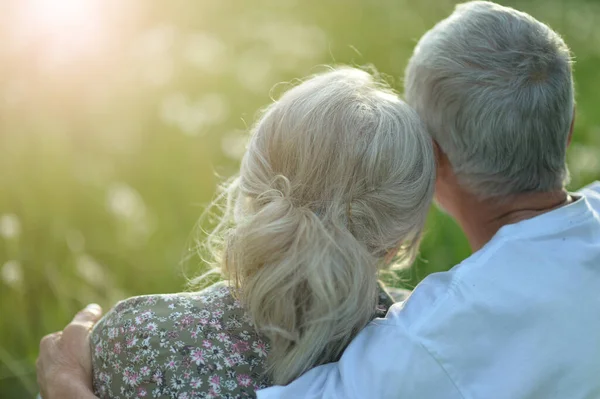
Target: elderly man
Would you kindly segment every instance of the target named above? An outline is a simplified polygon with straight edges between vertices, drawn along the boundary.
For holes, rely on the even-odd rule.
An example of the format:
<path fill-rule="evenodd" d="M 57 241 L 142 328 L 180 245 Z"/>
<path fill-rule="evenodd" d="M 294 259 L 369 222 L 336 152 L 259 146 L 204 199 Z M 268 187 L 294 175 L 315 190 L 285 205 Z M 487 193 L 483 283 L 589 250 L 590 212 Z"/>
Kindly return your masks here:
<path fill-rule="evenodd" d="M 385 319 L 378 319 L 365 328 L 348 347 L 339 362 L 317 367 L 285 387 L 272 387 L 258 392 L 259 399 L 282 398 L 570 398 L 600 398 L 600 184 L 594 185 L 570 195 L 564 188 L 568 175 L 564 157 L 573 132 L 574 98 L 569 49 L 555 31 L 528 15 L 493 3 L 476 1 L 458 6 L 452 15 L 435 26 L 420 40 L 406 70 L 406 97 L 427 124 L 438 150 L 437 202 L 461 225 L 475 253 L 450 271 L 428 276 L 405 302 L 393 306 Z M 41 375 L 46 368 L 42 352 Z"/>
<path fill-rule="evenodd" d="M 472 2 L 459 5 L 453 14 L 421 37 L 407 68 L 405 78 L 406 101 L 418 110 L 438 147 L 439 159 L 436 200 L 463 228 L 474 254 L 449 271 L 428 276 L 405 303 L 395 305 L 384 319 L 375 320 L 350 344 L 339 362 L 315 368 L 286 387 L 274 387 L 258 392 L 259 399 L 282 398 L 495 398 L 600 398 L 600 184 L 569 195 L 564 187 L 568 177 L 565 154 L 571 138 L 574 116 L 574 94 L 569 50 L 558 34 L 527 14 L 488 2 Z"/>

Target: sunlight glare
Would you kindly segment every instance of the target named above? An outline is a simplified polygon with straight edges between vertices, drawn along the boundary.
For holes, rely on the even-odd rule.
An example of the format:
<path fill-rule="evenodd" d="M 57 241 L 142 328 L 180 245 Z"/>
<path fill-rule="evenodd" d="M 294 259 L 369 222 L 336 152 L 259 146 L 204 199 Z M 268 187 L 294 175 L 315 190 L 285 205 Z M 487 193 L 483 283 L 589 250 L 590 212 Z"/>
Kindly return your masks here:
<path fill-rule="evenodd" d="M 14 21 L 17 36 L 27 44 L 32 44 L 38 48 L 44 53 L 48 53 L 57 61 L 63 61 L 72 57 L 96 53 L 105 46 L 108 32 L 102 0 L 20 0 L 18 18 Z"/>

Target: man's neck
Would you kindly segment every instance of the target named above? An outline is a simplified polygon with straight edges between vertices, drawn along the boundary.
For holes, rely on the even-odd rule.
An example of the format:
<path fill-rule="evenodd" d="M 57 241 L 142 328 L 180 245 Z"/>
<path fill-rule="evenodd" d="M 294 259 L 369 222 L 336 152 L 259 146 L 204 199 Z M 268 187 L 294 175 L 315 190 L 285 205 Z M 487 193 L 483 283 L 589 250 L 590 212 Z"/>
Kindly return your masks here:
<path fill-rule="evenodd" d="M 499 202 L 492 200 L 480 200 L 473 196 L 467 194 L 460 202 L 455 217 L 467 237 L 473 252 L 482 248 L 497 232 L 501 227 L 535 217 L 568 204 L 573 201 L 565 189 L 551 192 L 521 194 L 511 197 L 510 201 Z"/>

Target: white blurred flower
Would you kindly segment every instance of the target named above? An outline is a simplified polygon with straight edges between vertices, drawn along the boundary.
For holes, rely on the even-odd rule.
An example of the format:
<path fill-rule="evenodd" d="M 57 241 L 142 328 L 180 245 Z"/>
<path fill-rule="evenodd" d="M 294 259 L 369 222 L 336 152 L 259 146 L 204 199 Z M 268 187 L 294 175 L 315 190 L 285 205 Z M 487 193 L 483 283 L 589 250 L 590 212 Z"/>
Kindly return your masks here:
<path fill-rule="evenodd" d="M 194 104 L 195 111 L 202 112 L 206 115 L 206 123 L 212 125 L 216 125 L 226 120 L 226 119 L 229 114 L 229 105 L 226 98 L 222 94 L 214 93 L 208 93 L 201 98 Z"/>
<path fill-rule="evenodd" d="M 119 228 L 118 232 L 120 239 L 129 245 L 134 246 L 140 245 L 144 243 L 153 230 L 154 224 L 143 200 L 141 196 L 135 189 L 124 183 L 116 183 L 110 186 L 107 195 L 107 206 L 110 212 L 114 214 L 119 222 Z"/>
<path fill-rule="evenodd" d="M 221 148 L 224 154 L 229 158 L 236 160 L 240 160 L 243 156 L 245 152 L 248 139 L 248 135 L 243 131 L 238 130 L 231 132 L 227 133 L 222 137 L 221 142 Z"/>
<path fill-rule="evenodd" d="M 194 136 L 203 134 L 206 126 L 219 124 L 225 120 L 229 113 L 229 106 L 224 96 L 216 93 L 208 93 L 197 101 L 193 101 L 184 94 L 180 92 L 175 92 L 165 97 L 162 102 L 160 112 L 162 120 L 167 124 L 175 126 L 188 136 Z"/>
<path fill-rule="evenodd" d="M 197 32 L 188 36 L 183 47 L 183 57 L 191 64 L 201 69 L 205 72 L 215 74 L 222 73 L 224 68 L 228 65 L 227 54 L 227 50 L 225 44 L 217 37 L 208 33 L 202 32 Z"/>
<path fill-rule="evenodd" d="M 95 286 L 103 286 L 105 279 L 105 275 L 103 267 L 92 257 L 86 254 L 83 254 L 76 259 L 76 270 L 79 276 L 89 284 Z"/>
<path fill-rule="evenodd" d="M 10 260 L 5 262 L 0 270 L 0 277 L 3 282 L 7 285 L 13 287 L 17 286 L 21 284 L 23 279 L 23 273 L 21 264 L 15 260 Z"/>
<path fill-rule="evenodd" d="M 195 136 L 203 133 L 203 129 L 207 122 L 207 114 L 202 109 L 196 109 L 187 96 L 180 92 L 176 92 L 169 95 L 163 99 L 161 106 L 161 117 L 164 122 L 169 125 L 175 126 L 180 129 L 183 133 L 189 136 Z"/>
<path fill-rule="evenodd" d="M 21 225 L 18 217 L 14 214 L 5 214 L 0 217 L 0 236 L 6 239 L 18 238 L 21 233 Z"/>
<path fill-rule="evenodd" d="M 144 217 L 146 212 L 146 208 L 142 198 L 136 190 L 124 183 L 115 183 L 109 188 L 107 202 L 109 210 L 115 215 L 122 218 L 129 219 Z"/>
<path fill-rule="evenodd" d="M 578 144 L 573 144 L 569 151 L 569 164 L 571 169 L 572 175 L 577 176 L 591 174 L 597 174 L 600 170 L 600 160 L 598 157 L 598 149 L 594 146 Z"/>

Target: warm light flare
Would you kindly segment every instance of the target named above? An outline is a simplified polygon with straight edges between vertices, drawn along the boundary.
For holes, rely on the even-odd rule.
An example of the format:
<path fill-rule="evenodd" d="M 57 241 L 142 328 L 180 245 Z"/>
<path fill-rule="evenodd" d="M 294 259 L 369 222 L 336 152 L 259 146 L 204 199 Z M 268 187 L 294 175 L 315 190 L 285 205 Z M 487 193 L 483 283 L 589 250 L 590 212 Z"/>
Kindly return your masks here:
<path fill-rule="evenodd" d="M 17 4 L 17 15 L 13 21 L 15 38 L 20 45 L 33 46 L 41 53 L 51 56 L 52 61 L 64 61 L 69 60 L 76 56 L 95 54 L 106 47 L 109 29 L 103 0 L 20 0 Z"/>

